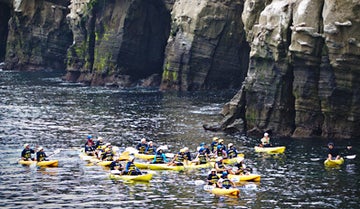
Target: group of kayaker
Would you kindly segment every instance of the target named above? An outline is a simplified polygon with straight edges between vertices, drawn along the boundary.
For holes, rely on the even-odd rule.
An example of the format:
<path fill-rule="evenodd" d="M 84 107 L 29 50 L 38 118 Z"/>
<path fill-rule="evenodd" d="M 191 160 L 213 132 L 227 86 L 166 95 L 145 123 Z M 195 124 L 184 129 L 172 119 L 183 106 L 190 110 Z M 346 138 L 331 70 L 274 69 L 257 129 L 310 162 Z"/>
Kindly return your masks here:
<path fill-rule="evenodd" d="M 35 149 L 31 149 L 29 144 L 24 144 L 24 148 L 21 154 L 21 159 L 25 161 L 36 161 L 38 162 L 45 161 L 49 160 L 47 158 L 46 152 L 45 154 L 43 147 L 38 147 L 38 148 L 34 150 Z M 33 159 L 32 154 L 34 154 L 36 153 L 36 158 L 34 158 Z M 36 150 L 36 152 L 34 151 Z"/>

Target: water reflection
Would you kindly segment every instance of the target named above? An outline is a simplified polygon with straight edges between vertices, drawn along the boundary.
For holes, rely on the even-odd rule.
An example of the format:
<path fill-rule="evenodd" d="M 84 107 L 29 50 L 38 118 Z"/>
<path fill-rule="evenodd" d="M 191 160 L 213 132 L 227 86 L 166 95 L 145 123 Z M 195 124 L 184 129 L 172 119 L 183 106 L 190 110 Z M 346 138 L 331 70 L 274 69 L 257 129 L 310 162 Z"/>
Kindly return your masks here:
<path fill-rule="evenodd" d="M 344 165 L 337 169 L 326 169 L 323 165 L 323 161 L 310 161 L 309 158 L 322 158 L 326 151 L 322 145 L 326 144 L 326 140 L 306 140 L 272 139 L 274 144 L 288 146 L 284 155 L 270 155 L 254 152 L 253 147 L 259 141 L 240 135 L 228 135 L 221 133 L 206 132 L 202 128 L 203 122 L 210 123 L 221 119 L 217 114 L 221 109 L 222 105 L 230 99 L 234 92 L 161 93 L 154 89 L 111 89 L 99 87 L 88 87 L 78 84 L 71 84 L 62 82 L 59 75 L 51 75 L 47 73 L 0 72 L 0 147 L 2 151 L 0 157 L 0 195 L 2 199 L 0 207 L 7 208 L 48 208 L 124 208 L 142 207 L 147 208 L 357 208 L 360 201 L 358 184 L 359 180 L 359 163 L 358 158 L 346 161 Z M 194 153 L 198 145 L 202 142 L 210 143 L 212 137 L 217 136 L 224 138 L 226 143 L 232 142 L 246 157 L 246 164 L 253 168 L 254 172 L 262 175 L 260 183 L 248 182 L 238 186 L 241 191 L 240 198 L 219 197 L 205 192 L 200 182 L 205 180 L 209 170 L 199 170 L 180 172 L 156 172 L 151 183 L 133 183 L 110 180 L 104 168 L 92 165 L 80 159 L 78 150 L 89 133 L 104 137 L 106 141 L 123 148 L 134 145 L 143 137 L 153 140 L 158 145 L 167 144 L 174 153 L 186 145 Z M 20 166 L 17 162 L 24 143 L 29 143 L 33 146 L 42 145 L 49 153 L 61 147 L 61 152 L 52 157 L 60 160 L 58 168 L 39 168 L 35 166 Z M 352 140 L 356 152 L 360 143 Z"/>

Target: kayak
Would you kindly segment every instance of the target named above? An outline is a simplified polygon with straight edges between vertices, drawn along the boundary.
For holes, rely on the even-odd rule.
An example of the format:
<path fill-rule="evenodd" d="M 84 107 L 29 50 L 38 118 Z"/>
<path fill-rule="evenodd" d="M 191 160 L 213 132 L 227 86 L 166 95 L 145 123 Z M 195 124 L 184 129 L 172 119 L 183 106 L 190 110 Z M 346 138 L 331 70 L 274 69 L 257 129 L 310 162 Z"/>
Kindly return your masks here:
<path fill-rule="evenodd" d="M 117 180 L 132 181 L 150 181 L 152 178 L 153 174 L 151 173 L 146 173 L 148 174 L 136 175 L 123 175 L 109 174 L 109 178 L 113 180 Z"/>
<path fill-rule="evenodd" d="M 256 153 L 257 152 L 265 152 L 269 154 L 277 154 L 284 153 L 284 152 L 286 148 L 285 146 L 271 147 L 262 147 L 256 146 L 254 148 Z"/>
<path fill-rule="evenodd" d="M 259 182 L 261 178 L 262 177 L 258 174 L 239 175 L 228 174 L 228 178 L 235 183 L 242 181 L 252 181 Z"/>
<path fill-rule="evenodd" d="M 42 162 L 33 161 L 29 161 L 19 160 L 19 164 L 26 165 L 30 166 L 28 165 L 36 164 L 36 166 L 45 167 L 58 167 L 58 160 L 40 161 Z"/>
<path fill-rule="evenodd" d="M 113 162 L 111 161 L 99 161 L 95 164 L 102 166 L 111 166 L 109 165 Z"/>
<path fill-rule="evenodd" d="M 185 167 L 183 166 L 170 166 L 166 164 L 148 164 L 148 169 L 155 170 L 166 170 L 181 171 L 185 169 Z"/>
<path fill-rule="evenodd" d="M 139 169 L 148 169 L 148 167 L 149 163 L 146 163 L 134 162 L 134 165 Z"/>
<path fill-rule="evenodd" d="M 344 159 L 342 158 L 341 158 L 337 160 L 330 160 L 328 159 L 324 161 L 324 165 L 330 167 L 338 166 L 343 164 L 344 163 Z"/>
<path fill-rule="evenodd" d="M 187 169 L 196 169 L 209 168 L 213 167 L 213 163 L 207 162 L 209 163 L 203 164 L 201 164 L 197 165 L 193 163 L 191 163 L 188 165 L 184 165 L 184 168 Z"/>
<path fill-rule="evenodd" d="M 146 160 L 150 160 L 154 159 L 155 155 L 145 154 L 143 154 L 135 153 L 135 158 L 138 158 Z"/>
<path fill-rule="evenodd" d="M 237 188 L 232 188 L 228 189 L 222 188 L 217 188 L 211 185 L 205 185 L 204 188 L 204 190 L 212 193 L 216 195 L 221 195 L 236 196 L 238 197 L 240 193 L 240 190 Z"/>

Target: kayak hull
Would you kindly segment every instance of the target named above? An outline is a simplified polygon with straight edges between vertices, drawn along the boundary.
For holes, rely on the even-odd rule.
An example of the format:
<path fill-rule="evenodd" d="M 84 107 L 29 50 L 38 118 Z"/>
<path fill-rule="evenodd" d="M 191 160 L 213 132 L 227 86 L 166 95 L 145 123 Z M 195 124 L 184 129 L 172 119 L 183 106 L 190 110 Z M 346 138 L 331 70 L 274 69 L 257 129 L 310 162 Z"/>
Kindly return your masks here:
<path fill-rule="evenodd" d="M 240 193 L 240 190 L 237 188 L 223 189 L 225 188 L 217 188 L 213 186 L 209 185 L 205 185 L 204 187 L 204 191 L 205 190 L 212 193 L 216 195 L 220 195 L 233 196 L 239 197 Z"/>
<path fill-rule="evenodd" d="M 123 175 L 109 174 L 109 178 L 113 180 L 117 180 L 130 181 L 143 181 L 147 182 L 151 180 L 153 175 L 152 173 L 147 173 L 149 174 L 135 175 Z"/>
<path fill-rule="evenodd" d="M 342 158 L 341 158 L 337 160 L 330 160 L 328 159 L 324 161 L 324 165 L 328 167 L 333 167 L 342 165 L 344 163 L 344 159 Z"/>
<path fill-rule="evenodd" d="M 36 166 L 43 167 L 58 167 L 58 160 L 40 161 L 42 162 L 33 161 L 29 161 L 19 160 L 19 164 L 30 166 L 31 165 L 36 164 Z"/>
<path fill-rule="evenodd" d="M 155 155 L 141 154 L 137 153 L 136 155 L 135 153 L 135 158 L 143 159 L 146 160 L 150 160 L 154 159 Z"/>
<path fill-rule="evenodd" d="M 271 154 L 279 154 L 284 153 L 284 152 L 286 148 L 285 146 L 271 147 L 262 147 L 256 146 L 254 148 L 256 153 L 257 152 L 263 152 Z"/>
<path fill-rule="evenodd" d="M 166 164 L 148 164 L 148 169 L 155 170 L 166 170 L 181 171 L 185 169 L 185 167 L 183 166 L 170 166 Z"/>
<path fill-rule="evenodd" d="M 211 163 L 208 163 L 204 164 L 200 164 L 198 165 L 194 164 L 184 165 L 184 168 L 187 169 L 198 169 L 209 168 L 213 167 L 213 164 Z"/>
<path fill-rule="evenodd" d="M 243 181 L 250 181 L 259 182 L 261 180 L 261 176 L 258 174 L 239 175 L 235 175 L 229 174 L 228 177 L 231 181 L 235 182 L 235 183 Z"/>

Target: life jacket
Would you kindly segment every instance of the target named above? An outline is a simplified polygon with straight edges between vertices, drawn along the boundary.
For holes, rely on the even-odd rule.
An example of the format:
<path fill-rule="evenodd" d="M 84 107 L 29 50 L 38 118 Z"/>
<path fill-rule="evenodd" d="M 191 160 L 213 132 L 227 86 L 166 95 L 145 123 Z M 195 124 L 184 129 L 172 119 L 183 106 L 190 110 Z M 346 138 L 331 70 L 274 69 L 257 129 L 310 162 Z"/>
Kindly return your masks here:
<path fill-rule="evenodd" d="M 113 153 L 111 152 L 106 152 L 104 153 L 105 157 L 102 158 L 106 160 L 108 161 L 112 161 L 113 159 Z"/>
<path fill-rule="evenodd" d="M 228 158 L 233 158 L 237 157 L 237 155 L 236 151 L 232 148 L 228 150 Z"/>
<path fill-rule="evenodd" d="M 163 158 L 162 153 L 157 153 L 156 155 L 156 159 L 155 163 L 164 163 L 164 159 Z"/>
<path fill-rule="evenodd" d="M 40 162 L 45 160 L 46 156 L 47 155 L 43 152 L 38 152 L 37 155 L 37 160 Z"/>
<path fill-rule="evenodd" d="M 136 167 L 134 163 L 132 162 L 128 162 L 128 172 L 135 171 L 136 169 Z"/>
<path fill-rule="evenodd" d="M 222 184 L 221 183 L 222 187 L 223 187 L 227 189 L 228 189 L 232 186 L 229 179 L 228 178 L 224 178 L 226 179 L 223 179 Z"/>
<path fill-rule="evenodd" d="M 144 154 L 146 150 L 147 146 L 147 144 L 140 143 L 138 146 L 138 153 L 140 154 Z"/>
<path fill-rule="evenodd" d="M 209 184 L 212 185 L 212 184 L 216 184 L 219 179 L 219 178 L 217 174 L 210 174 L 208 178 L 210 180 Z"/>
<path fill-rule="evenodd" d="M 219 157 L 223 157 L 223 149 L 217 149 L 216 152 L 217 156 Z"/>
<path fill-rule="evenodd" d="M 221 162 L 217 162 L 215 163 L 219 166 L 217 167 L 221 169 L 226 167 L 224 165 L 222 162 Z"/>
<path fill-rule="evenodd" d="M 26 149 L 25 154 L 22 156 L 27 159 L 31 158 L 31 149 Z"/>
<path fill-rule="evenodd" d="M 214 150 L 218 149 L 217 148 L 218 142 L 212 142 L 211 145 L 211 151 L 214 152 Z"/>
<path fill-rule="evenodd" d="M 179 162 L 183 162 L 187 157 L 185 153 L 183 153 L 179 152 L 177 156 L 177 161 Z"/>
<path fill-rule="evenodd" d="M 156 152 L 156 150 L 155 146 L 149 146 L 147 149 L 147 154 L 152 154 Z"/>
<path fill-rule="evenodd" d="M 207 161 L 205 153 L 200 153 L 198 157 L 200 162 L 200 164 L 206 164 L 207 162 Z"/>

